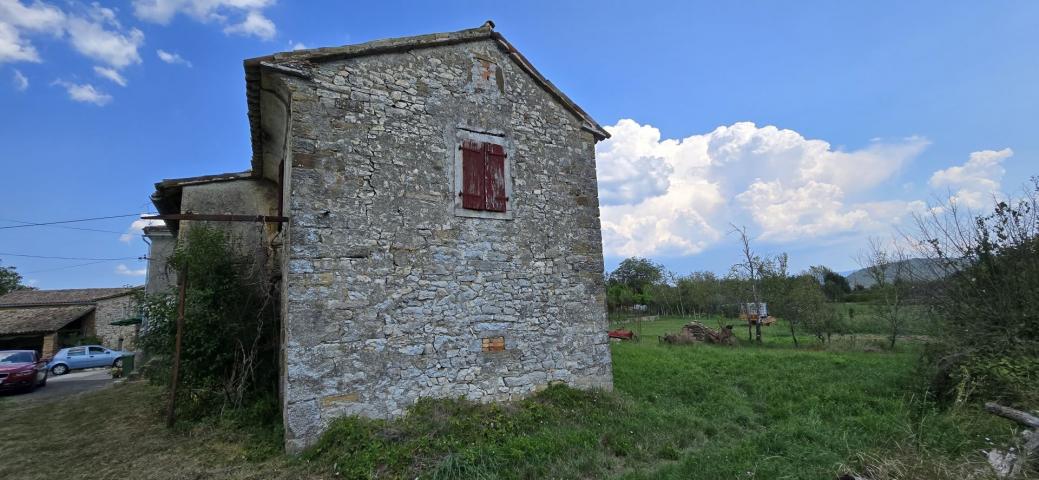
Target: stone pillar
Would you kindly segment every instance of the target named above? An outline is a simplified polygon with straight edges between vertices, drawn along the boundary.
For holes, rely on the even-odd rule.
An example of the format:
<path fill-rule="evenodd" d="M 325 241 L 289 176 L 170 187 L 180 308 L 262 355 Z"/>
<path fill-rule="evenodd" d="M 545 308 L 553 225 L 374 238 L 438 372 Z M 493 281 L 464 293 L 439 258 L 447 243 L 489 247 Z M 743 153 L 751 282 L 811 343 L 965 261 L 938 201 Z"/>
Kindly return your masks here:
<path fill-rule="evenodd" d="M 58 335 L 56 332 L 54 333 L 43 335 L 43 339 L 41 351 L 41 357 L 45 358 L 53 356 L 59 350 Z"/>

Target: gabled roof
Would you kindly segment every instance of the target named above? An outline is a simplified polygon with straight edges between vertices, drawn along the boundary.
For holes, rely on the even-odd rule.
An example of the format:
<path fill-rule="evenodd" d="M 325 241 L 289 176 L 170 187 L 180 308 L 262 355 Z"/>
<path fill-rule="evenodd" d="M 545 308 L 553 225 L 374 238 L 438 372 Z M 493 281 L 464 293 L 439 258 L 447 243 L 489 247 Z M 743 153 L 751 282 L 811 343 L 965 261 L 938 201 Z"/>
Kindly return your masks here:
<path fill-rule="evenodd" d="M 0 308 L 7 307 L 36 306 L 56 306 L 92 304 L 99 300 L 113 298 L 130 294 L 141 287 L 125 287 L 123 288 L 100 288 L 78 289 L 48 290 L 18 290 L 10 292 L 0 297 Z"/>
<path fill-rule="evenodd" d="M 5 335 L 16 334 L 53 332 L 90 313 L 96 308 L 92 305 L 66 305 L 68 306 L 49 307 L 0 308 L 0 334 Z"/>
<path fill-rule="evenodd" d="M 181 207 L 182 191 L 185 186 L 199 185 L 232 181 L 254 178 L 254 173 L 250 171 L 245 171 L 172 179 L 165 179 L 155 184 L 155 191 L 151 196 L 151 200 L 160 214 L 181 213 Z M 176 232 L 179 227 L 179 221 L 173 220 L 164 220 L 171 232 Z"/>
<path fill-rule="evenodd" d="M 590 132 L 599 140 L 609 138 L 610 134 L 589 115 L 547 79 L 517 50 L 499 33 L 494 31 L 494 23 L 488 20 L 482 27 L 451 32 L 378 40 L 360 44 L 285 52 L 244 60 L 246 78 L 248 109 L 253 149 L 252 168 L 254 176 L 262 174 L 262 147 L 263 137 L 260 118 L 261 73 L 264 68 L 290 75 L 308 78 L 308 64 L 327 62 L 348 58 L 404 51 L 492 39 L 525 71 L 540 85 L 561 104 L 584 122 L 583 127 Z"/>

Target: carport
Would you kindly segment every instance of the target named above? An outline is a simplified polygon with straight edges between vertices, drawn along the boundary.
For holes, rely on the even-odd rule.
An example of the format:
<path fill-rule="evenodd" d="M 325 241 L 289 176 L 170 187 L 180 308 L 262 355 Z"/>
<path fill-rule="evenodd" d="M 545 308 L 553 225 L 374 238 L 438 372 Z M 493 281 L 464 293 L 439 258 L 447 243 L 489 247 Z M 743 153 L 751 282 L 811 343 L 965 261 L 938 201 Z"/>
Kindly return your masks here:
<path fill-rule="evenodd" d="M 60 347 L 60 336 L 65 335 L 83 335 L 85 326 L 89 325 L 95 309 L 94 305 L 70 305 L 67 306 L 0 307 L 0 350 L 17 349 L 35 350 L 45 356 L 53 355 Z"/>

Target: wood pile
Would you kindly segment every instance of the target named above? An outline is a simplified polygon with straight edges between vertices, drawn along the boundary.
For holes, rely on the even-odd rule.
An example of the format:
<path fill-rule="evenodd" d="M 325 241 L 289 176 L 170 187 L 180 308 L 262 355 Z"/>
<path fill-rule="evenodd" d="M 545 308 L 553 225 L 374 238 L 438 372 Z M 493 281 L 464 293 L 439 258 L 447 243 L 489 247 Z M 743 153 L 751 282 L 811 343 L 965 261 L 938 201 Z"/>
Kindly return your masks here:
<path fill-rule="evenodd" d="M 707 343 L 731 345 L 735 343 L 735 337 L 732 331 L 731 325 L 725 327 L 719 331 L 714 330 L 706 326 L 699 322 L 692 322 L 683 326 L 681 331 L 677 333 L 669 333 L 664 335 L 661 339 L 662 342 L 673 344 Z"/>

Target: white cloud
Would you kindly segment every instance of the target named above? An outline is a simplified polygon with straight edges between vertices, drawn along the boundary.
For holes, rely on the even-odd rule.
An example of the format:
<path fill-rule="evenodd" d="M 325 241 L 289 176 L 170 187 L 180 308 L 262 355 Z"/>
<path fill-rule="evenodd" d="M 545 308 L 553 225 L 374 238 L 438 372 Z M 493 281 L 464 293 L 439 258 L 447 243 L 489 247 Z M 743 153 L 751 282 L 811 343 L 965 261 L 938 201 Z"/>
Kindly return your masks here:
<path fill-rule="evenodd" d="M 67 13 L 56 6 L 37 1 L 27 6 L 16 0 L 0 0 L 0 61 L 40 61 L 39 55 L 34 46 L 21 36 L 29 34 L 43 33 L 58 37 L 66 36 L 75 50 L 88 57 L 102 62 L 118 70 L 132 64 L 140 63 L 141 59 L 137 51 L 144 41 L 144 33 L 135 28 L 125 30 L 118 20 L 116 11 L 102 6 L 96 2 L 86 5 L 75 3 L 70 4 L 71 13 Z"/>
<path fill-rule="evenodd" d="M 125 87 L 127 83 L 126 79 L 116 70 L 99 66 L 95 66 L 94 69 L 95 73 L 100 76 L 110 80 L 115 83 L 121 86 Z"/>
<path fill-rule="evenodd" d="M 225 34 L 237 34 L 247 36 L 254 36 L 263 39 L 268 40 L 274 37 L 276 33 L 276 28 L 274 23 L 257 10 L 253 10 L 248 13 L 246 17 L 242 22 L 225 27 L 223 30 Z"/>
<path fill-rule="evenodd" d="M 141 20 L 167 25 L 175 16 L 182 14 L 204 23 L 216 23 L 224 26 L 224 33 L 251 35 L 264 39 L 273 38 L 276 32 L 276 25 L 263 15 L 263 10 L 273 5 L 275 0 L 133 0 L 134 14 Z"/>
<path fill-rule="evenodd" d="M 1001 180 L 1005 173 L 1002 162 L 1013 155 L 1012 149 L 1007 148 L 998 151 L 990 150 L 979 151 L 971 153 L 967 162 L 960 166 L 955 166 L 935 172 L 929 180 L 930 187 L 948 189 L 952 194 L 950 200 L 964 206 L 971 208 L 980 208 L 986 206 L 1001 190 Z"/>
<path fill-rule="evenodd" d="M 154 220 L 136 219 L 129 226 L 126 233 L 122 234 L 119 238 L 120 242 L 129 243 L 135 238 L 140 238 L 144 228 L 149 226 L 164 225 L 164 222 L 160 220 Z"/>
<path fill-rule="evenodd" d="M 179 54 L 175 53 L 167 52 L 159 48 L 156 52 L 158 57 L 164 62 L 170 64 L 179 64 L 184 65 L 188 67 L 192 67 L 192 63 L 189 61 L 181 57 Z"/>
<path fill-rule="evenodd" d="M 133 64 L 138 64 L 142 61 L 137 49 L 144 43 L 144 33 L 134 27 L 125 33 L 118 31 L 106 29 L 103 23 L 98 22 L 79 17 L 74 17 L 69 20 L 67 28 L 71 43 L 76 50 L 87 57 L 103 62 L 117 69 L 121 69 Z"/>
<path fill-rule="evenodd" d="M 304 43 L 300 42 L 294 42 L 290 40 L 289 43 L 290 49 L 294 51 L 299 50 L 303 50 L 308 48 Z"/>
<path fill-rule="evenodd" d="M 24 35 L 40 33 L 55 35 L 61 35 L 65 17 L 64 13 L 56 7 L 40 2 L 36 2 L 27 6 L 16 0 L 0 0 L 0 63 L 9 62 L 41 62 L 38 51 Z"/>
<path fill-rule="evenodd" d="M 664 158 L 674 151 L 675 142 L 671 140 L 660 142 L 660 131 L 649 125 L 642 126 L 632 120 L 622 119 L 614 126 L 610 128 L 611 138 L 599 144 L 596 154 L 600 202 L 605 205 L 635 204 L 646 198 L 660 195 L 666 192 L 669 186 L 673 169 Z"/>
<path fill-rule="evenodd" d="M 826 141 L 805 138 L 795 131 L 745 122 L 719 127 L 708 133 L 680 139 L 661 139 L 657 128 L 623 119 L 608 129 L 613 137 L 597 145 L 597 171 L 599 175 L 604 246 L 607 255 L 696 254 L 723 238 L 730 222 L 753 224 L 763 240 L 784 242 L 880 228 L 890 223 L 879 214 L 894 211 L 903 212 L 911 207 L 905 201 L 888 204 L 850 203 L 847 195 L 866 191 L 889 179 L 926 148 L 929 142 L 916 136 L 892 142 L 874 141 L 862 149 L 847 151 L 834 148 Z"/>
<path fill-rule="evenodd" d="M 147 272 L 147 268 L 136 269 L 132 269 L 128 267 L 124 264 L 118 264 L 114 272 L 121 275 L 132 276 L 144 276 Z"/>
<path fill-rule="evenodd" d="M 0 63 L 9 62 L 40 62 L 41 60 L 37 51 L 34 46 L 20 35 L 19 31 L 9 24 L 0 21 Z"/>
<path fill-rule="evenodd" d="M 51 85 L 58 85 L 65 88 L 70 98 L 76 101 L 86 103 L 91 103 L 100 106 L 104 106 L 112 101 L 112 96 L 96 89 L 92 84 L 78 84 L 61 80 L 55 80 Z"/>
<path fill-rule="evenodd" d="M 14 71 L 13 82 L 16 90 L 20 92 L 26 91 L 29 86 L 29 81 L 27 77 L 19 70 L 15 69 Z"/>
<path fill-rule="evenodd" d="M 0 0 L 0 21 L 17 28 L 35 32 L 49 33 L 55 35 L 60 35 L 65 19 L 65 15 L 60 8 L 38 1 L 27 6 L 16 0 Z"/>

